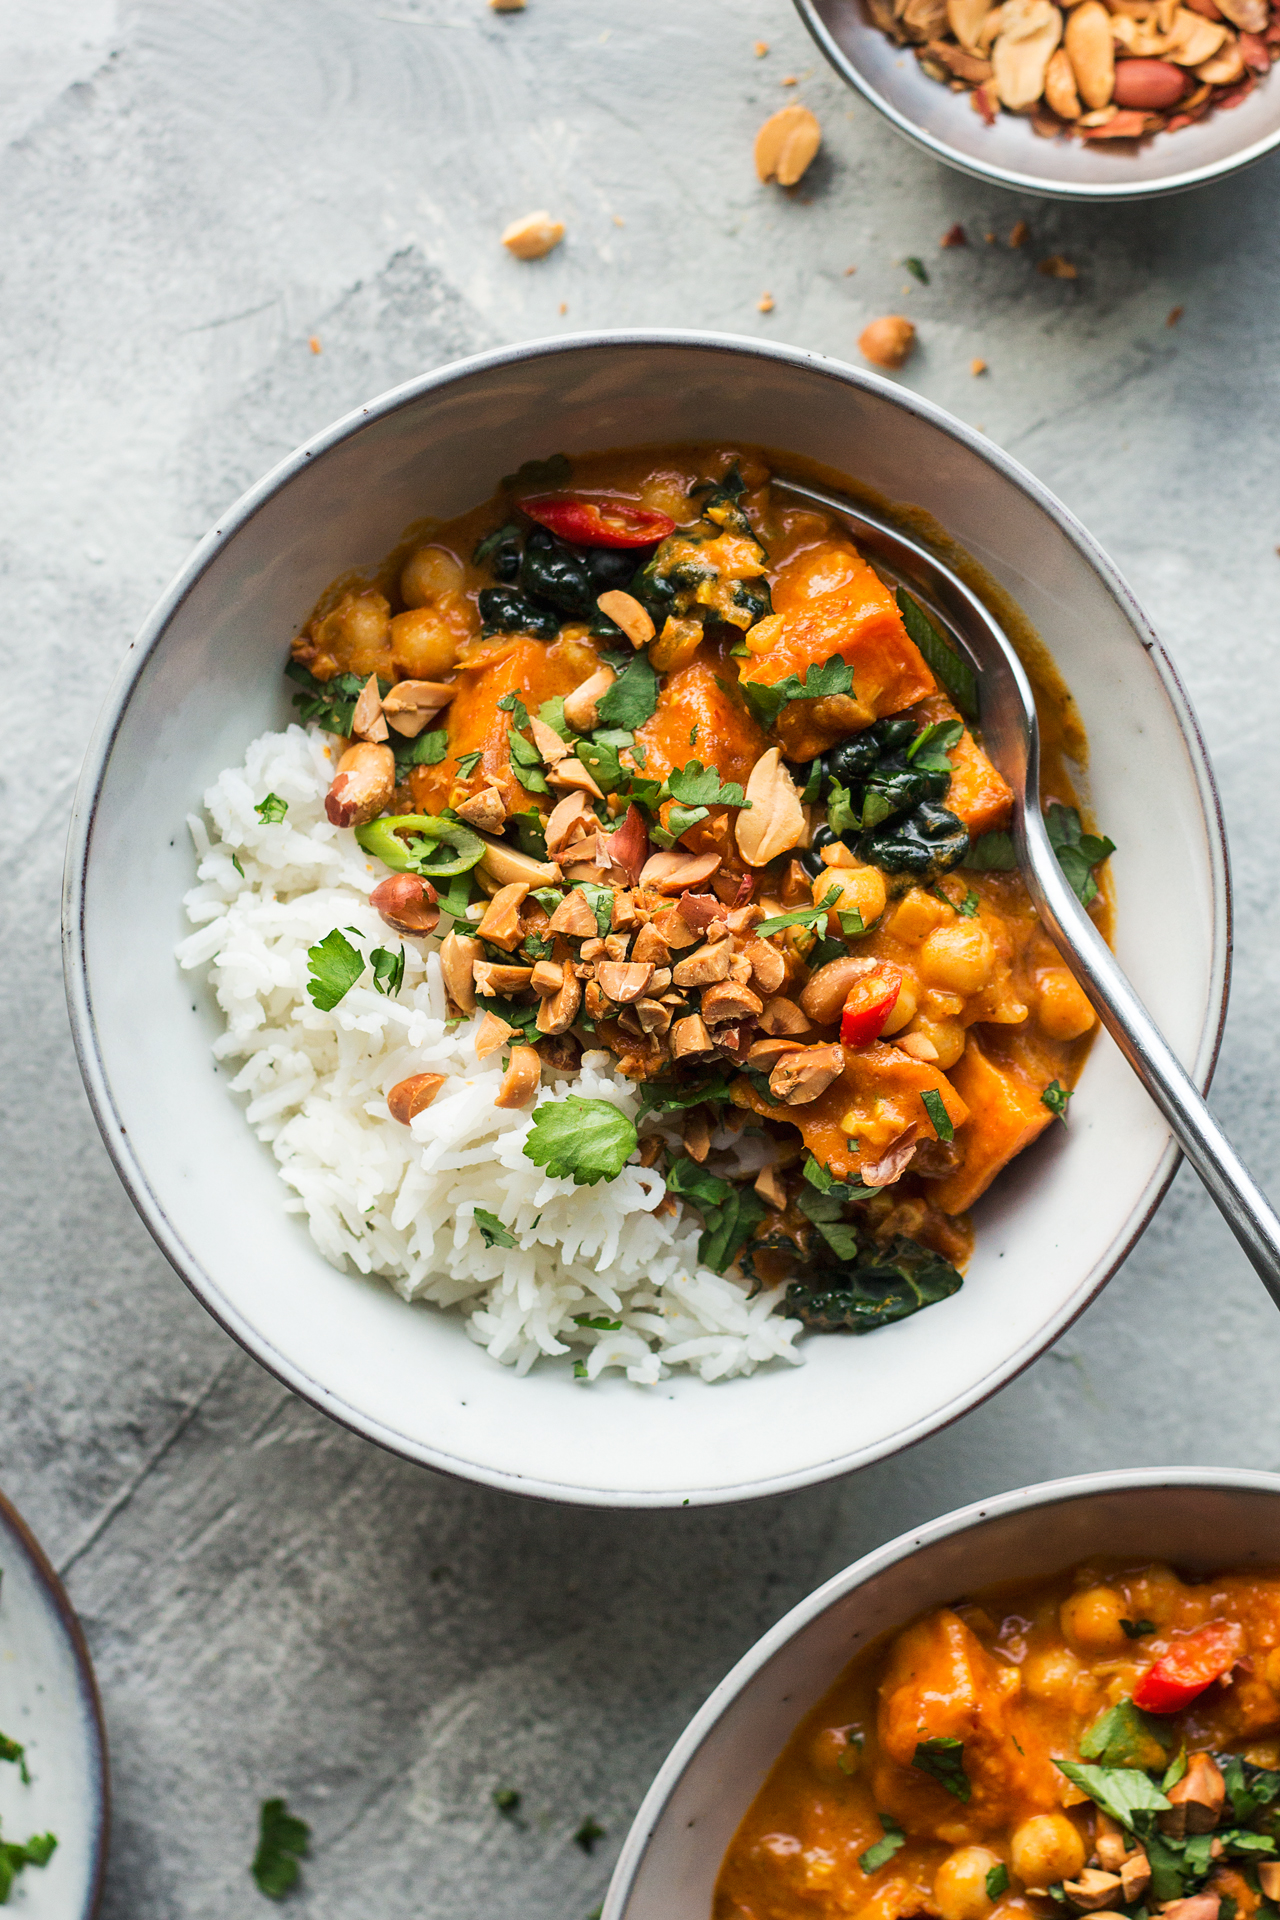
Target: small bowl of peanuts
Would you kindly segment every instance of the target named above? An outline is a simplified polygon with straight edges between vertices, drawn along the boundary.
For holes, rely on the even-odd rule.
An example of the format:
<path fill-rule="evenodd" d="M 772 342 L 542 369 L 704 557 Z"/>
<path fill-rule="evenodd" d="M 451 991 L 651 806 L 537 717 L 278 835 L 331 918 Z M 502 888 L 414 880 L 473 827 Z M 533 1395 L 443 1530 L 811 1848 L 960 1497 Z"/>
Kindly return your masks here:
<path fill-rule="evenodd" d="M 1001 0 L 796 0 L 797 9 L 829 62 L 902 133 L 942 161 L 974 176 L 1050 197 L 1099 201 L 1153 197 L 1184 190 L 1237 171 L 1280 144 L 1280 90 L 1268 72 L 1280 52 L 1280 9 L 1267 0 Z"/>

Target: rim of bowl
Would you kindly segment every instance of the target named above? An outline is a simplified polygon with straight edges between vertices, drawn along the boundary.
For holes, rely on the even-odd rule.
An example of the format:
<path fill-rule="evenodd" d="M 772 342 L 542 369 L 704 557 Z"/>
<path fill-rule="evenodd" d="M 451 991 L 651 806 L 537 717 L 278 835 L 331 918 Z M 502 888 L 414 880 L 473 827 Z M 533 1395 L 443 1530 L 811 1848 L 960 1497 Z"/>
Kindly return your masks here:
<path fill-rule="evenodd" d="M 1221 1468 L 1157 1467 L 1110 1470 L 1035 1483 L 965 1505 L 900 1535 L 863 1556 L 816 1588 L 762 1635 L 720 1681 L 674 1743 L 638 1809 L 616 1863 L 603 1907 L 602 1920 L 621 1920 L 661 1815 L 698 1751 L 730 1705 L 742 1695 L 773 1656 L 837 1601 L 921 1549 L 1011 1514 L 1055 1507 L 1098 1494 L 1164 1488 L 1259 1491 L 1280 1497 L 1280 1474 L 1262 1470 Z"/>
<path fill-rule="evenodd" d="M 718 1504 L 772 1495 L 832 1479 L 908 1448 L 991 1398 L 1051 1346 L 1100 1293 L 1146 1229 L 1176 1172 L 1182 1154 L 1172 1137 L 1121 1233 L 1072 1299 L 999 1367 L 925 1418 L 851 1453 L 766 1480 L 698 1492 L 596 1489 L 539 1480 L 465 1460 L 399 1432 L 347 1402 L 258 1333 L 224 1295 L 166 1215 L 117 1109 L 99 1045 L 87 974 L 84 917 L 87 865 L 99 800 L 115 739 L 136 684 L 185 599 L 225 546 L 295 475 L 371 423 L 475 374 L 558 354 L 637 348 L 705 349 L 731 357 L 773 361 L 874 393 L 911 412 L 994 468 L 1039 506 L 1104 583 L 1152 660 L 1187 746 L 1206 825 L 1215 904 L 1210 996 L 1204 1033 L 1191 1072 L 1202 1091 L 1207 1090 L 1217 1062 L 1226 1016 L 1232 957 L 1232 898 L 1228 848 L 1220 798 L 1201 729 L 1176 669 L 1122 574 L 1073 514 L 1018 461 L 930 401 L 879 376 L 812 351 L 719 332 L 682 329 L 590 330 L 481 352 L 417 377 L 354 409 L 288 455 L 236 501 L 199 543 L 132 641 L 103 706 L 85 757 L 72 808 L 64 874 L 62 924 L 64 983 L 75 1051 L 93 1114 L 112 1162 L 144 1224 L 177 1274 L 220 1326 L 284 1385 L 350 1430 L 414 1462 L 501 1490 L 570 1504 L 618 1508 Z"/>
<path fill-rule="evenodd" d="M 5 1495 L 0 1492 L 0 1525 L 8 1530 L 27 1559 L 51 1609 L 56 1614 L 71 1647 L 82 1704 L 91 1733 L 90 1771 L 95 1797 L 94 1822 L 90 1853 L 91 1871 L 87 1902 L 81 1910 L 82 1920 L 92 1920 L 99 1910 L 105 1879 L 111 1811 L 110 1769 L 105 1724 L 99 1691 L 84 1632 L 59 1577 L 27 1523 Z"/>
<path fill-rule="evenodd" d="M 828 63 L 909 141 L 947 165 L 969 176 L 1043 198 L 1100 203 L 1156 199 L 1228 177 L 1253 164 L 1280 145 L 1280 125 L 1252 145 L 1214 162 L 1177 172 L 1156 181 L 1080 183 L 1052 182 L 995 163 L 983 162 L 961 152 L 905 115 L 867 79 L 833 36 L 819 12 L 816 0 L 793 0 L 798 14 Z M 878 31 L 866 22 L 868 32 Z M 849 0 L 856 9 L 858 0 Z"/>

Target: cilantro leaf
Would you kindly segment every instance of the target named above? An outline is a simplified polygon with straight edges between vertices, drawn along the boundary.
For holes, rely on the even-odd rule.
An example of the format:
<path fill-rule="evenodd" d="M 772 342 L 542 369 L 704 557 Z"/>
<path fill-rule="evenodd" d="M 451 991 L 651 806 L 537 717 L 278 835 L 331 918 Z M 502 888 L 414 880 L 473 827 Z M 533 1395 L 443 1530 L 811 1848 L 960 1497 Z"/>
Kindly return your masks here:
<path fill-rule="evenodd" d="M 541 704 L 538 711 L 538 718 L 560 735 L 567 743 L 573 744 L 575 737 L 574 730 L 566 720 L 564 710 L 564 695 L 558 695 L 548 699 Z"/>
<path fill-rule="evenodd" d="M 906 760 L 923 770 L 950 774 L 953 770 L 948 754 L 958 744 L 964 733 L 963 721 L 937 721 L 928 725 L 917 735 L 906 751 Z"/>
<path fill-rule="evenodd" d="M 496 1246 L 510 1248 L 515 1247 L 517 1241 L 496 1215 L 480 1207 L 475 1207 L 473 1217 L 486 1247 Z"/>
<path fill-rule="evenodd" d="M 850 792 L 840 782 L 832 780 L 828 796 L 827 819 L 830 830 L 838 835 L 853 831 L 861 831 L 862 819 L 854 808 Z"/>
<path fill-rule="evenodd" d="M 573 1324 L 579 1327 L 592 1330 L 607 1331 L 621 1330 L 623 1324 L 621 1320 L 613 1319 L 603 1315 L 580 1314 L 573 1316 Z"/>
<path fill-rule="evenodd" d="M 0 1761 L 17 1765 L 22 1782 L 26 1785 L 30 1785 L 30 1776 L 25 1756 L 25 1745 L 0 1733 Z"/>
<path fill-rule="evenodd" d="M 488 997 L 477 995 L 476 1004 L 479 1011 L 491 1013 L 506 1024 L 518 1030 L 524 1043 L 534 1045 L 540 1037 L 536 1030 L 537 1008 L 496 995 Z"/>
<path fill-rule="evenodd" d="M 577 744 L 577 757 L 605 794 L 614 792 L 622 785 L 627 772 L 622 766 L 618 747 L 604 738 L 581 739 Z"/>
<path fill-rule="evenodd" d="M 397 997 L 403 983 L 405 967 L 405 949 L 403 945 L 395 952 L 385 948 L 375 948 L 370 956 L 375 991 L 389 997 Z"/>
<path fill-rule="evenodd" d="M 273 1899 L 281 1900 L 297 1881 L 299 1873 L 299 1859 L 307 1855 L 311 1830 L 307 1823 L 289 1814 L 284 1799 L 275 1798 L 264 1801 L 261 1806 L 259 1843 L 252 1864 L 252 1874 L 261 1891 Z"/>
<path fill-rule="evenodd" d="M 710 811 L 705 807 L 686 807 L 676 803 L 670 809 L 665 826 L 650 827 L 650 840 L 660 846 L 669 849 L 691 827 L 708 817 Z"/>
<path fill-rule="evenodd" d="M 730 1080 L 721 1078 L 684 1087 L 661 1081 L 643 1082 L 639 1088 L 642 1114 L 654 1111 L 676 1111 L 705 1102 L 720 1103 L 728 1101 L 730 1096 Z"/>
<path fill-rule="evenodd" d="M 921 1100 L 940 1140 L 947 1142 L 954 1140 L 954 1126 L 949 1116 L 941 1094 L 936 1088 L 927 1088 L 921 1092 Z"/>
<path fill-rule="evenodd" d="M 793 674 L 774 684 L 742 680 L 740 686 L 755 719 L 766 731 L 773 726 L 784 706 L 796 699 L 813 699 L 853 693 L 853 668 L 838 654 L 820 667 L 812 664 L 807 669 L 803 682 Z"/>
<path fill-rule="evenodd" d="M 572 890 L 580 891 L 586 898 L 596 917 L 598 937 L 603 939 L 611 932 L 614 892 L 610 887 L 596 883 L 584 881 L 574 883 Z"/>
<path fill-rule="evenodd" d="M 1073 1095 L 1073 1091 L 1062 1087 L 1055 1078 L 1041 1095 L 1041 1101 L 1055 1117 L 1065 1122 L 1068 1102 Z"/>
<path fill-rule="evenodd" d="M 402 771 L 406 768 L 418 765 L 436 765 L 444 760 L 448 747 L 448 734 L 446 729 L 441 728 L 423 732 L 411 740 L 399 735 L 392 743 L 397 769 Z"/>
<path fill-rule="evenodd" d="M 937 1736 L 918 1743 L 911 1763 L 914 1768 L 934 1778 L 952 1795 L 963 1802 L 970 1801 L 972 1789 L 963 1764 L 964 1742 L 955 1736 Z"/>
<path fill-rule="evenodd" d="M 972 889 L 968 889 L 963 900 L 958 903 L 953 902 L 956 911 L 960 916 L 968 918 L 975 917 L 979 910 L 981 902 L 978 893 Z"/>
<path fill-rule="evenodd" d="M 1009 1874 L 1006 1865 L 1002 1862 L 989 1870 L 985 1877 L 985 1885 L 988 1898 L 994 1901 L 999 1899 L 1007 1890 L 1009 1885 Z"/>
<path fill-rule="evenodd" d="M 1082 1789 L 1103 1811 L 1132 1832 L 1136 1813 L 1165 1811 L 1171 1803 L 1140 1768 L 1085 1765 L 1055 1759 L 1054 1764 L 1074 1784 Z"/>
<path fill-rule="evenodd" d="M 961 714 L 971 721 L 978 718 L 977 680 L 972 669 L 953 649 L 916 600 L 900 587 L 895 596 L 907 633 Z"/>
<path fill-rule="evenodd" d="M 646 653 L 642 650 L 632 658 L 619 676 L 596 702 L 598 719 L 606 726 L 634 731 L 652 717 L 657 707 L 658 676 Z"/>
<path fill-rule="evenodd" d="M 762 921 L 755 927 L 754 932 L 757 937 L 766 936 L 792 926 L 805 925 L 818 932 L 826 921 L 829 906 L 839 895 L 839 887 L 832 887 L 817 906 L 800 907 Z"/>
<path fill-rule="evenodd" d="M 457 757 L 456 765 L 457 774 L 460 778 L 467 779 L 473 774 L 482 757 L 483 749 L 476 749 Z"/>
<path fill-rule="evenodd" d="M 359 675 L 339 674 L 326 681 L 317 680 L 300 662 L 290 660 L 284 673 L 304 690 L 293 696 L 293 705 L 299 709 L 299 718 L 304 724 L 313 722 L 324 730 L 341 735 L 349 735 L 355 706 L 365 682 Z M 379 679 L 379 692 L 383 695 L 390 690 L 391 682 Z"/>
<path fill-rule="evenodd" d="M 674 799 L 690 807 L 705 807 L 713 805 L 727 805 L 749 810 L 750 803 L 746 802 L 744 790 L 738 783 L 723 783 L 717 769 L 713 766 L 705 767 L 695 758 L 682 767 L 672 769 L 667 778 L 668 789 Z"/>
<path fill-rule="evenodd" d="M 725 1273 L 741 1251 L 755 1228 L 769 1212 L 764 1202 L 752 1187 L 732 1186 L 728 1197 L 720 1206 L 703 1210 L 707 1229 L 699 1240 L 699 1259 L 717 1273 Z"/>
<path fill-rule="evenodd" d="M 909 256 L 904 259 L 903 264 L 908 271 L 919 281 L 923 284 L 929 284 L 929 275 L 921 259 L 916 256 Z"/>
<path fill-rule="evenodd" d="M 307 958 L 310 977 L 307 988 L 314 1005 L 322 1011 L 332 1011 L 359 979 L 364 970 L 365 961 L 339 929 L 334 929 L 317 944 L 308 949 Z"/>
<path fill-rule="evenodd" d="M 572 1839 L 587 1855 L 593 1852 L 595 1842 L 600 1839 L 606 1837 L 606 1830 L 596 1822 L 593 1816 L 586 1816 Z"/>
<path fill-rule="evenodd" d="M 1255 1765 L 1237 1754 L 1223 1755 L 1214 1756 L 1224 1776 L 1227 1793 L 1236 1821 L 1248 1821 L 1260 1807 L 1274 1804 L 1280 1796 L 1280 1772 Z"/>
<path fill-rule="evenodd" d="M 1079 1752 L 1084 1759 L 1112 1767 L 1135 1766 L 1144 1768 L 1162 1765 L 1172 1742 L 1172 1732 L 1158 1721 L 1135 1706 L 1127 1697 L 1102 1713 L 1083 1734 L 1079 1742 Z"/>
<path fill-rule="evenodd" d="M 732 1190 L 731 1183 L 715 1175 L 688 1156 L 681 1156 L 672 1162 L 665 1177 L 668 1191 L 680 1198 L 690 1200 L 702 1210 L 721 1205 L 729 1198 Z"/>
<path fill-rule="evenodd" d="M 883 1831 L 883 1838 L 860 1855 L 858 1863 L 864 1873 L 873 1874 L 906 1844 L 906 1835 L 901 1826 L 888 1815 L 879 1815 Z"/>
<path fill-rule="evenodd" d="M 615 1179 L 637 1147 L 638 1137 L 634 1123 L 609 1102 L 570 1095 L 561 1100 L 548 1100 L 535 1109 L 530 1133 L 523 1146 L 524 1155 L 545 1168 L 552 1178 L 572 1178 L 576 1184 L 594 1185 L 602 1179 Z"/>
<path fill-rule="evenodd" d="M 993 831 L 980 835 L 972 842 L 960 865 L 975 871 L 1017 871 L 1018 861 L 1012 837 L 1007 831 Z"/>
<path fill-rule="evenodd" d="M 1054 804 L 1046 811 L 1045 824 L 1062 869 L 1082 905 L 1088 905 L 1099 891 L 1093 870 L 1115 851 L 1115 844 L 1107 837 L 1083 833 L 1079 813 L 1075 808 Z"/>
<path fill-rule="evenodd" d="M 263 824 L 276 824 L 283 820 L 288 810 L 288 804 L 273 792 L 269 792 L 261 803 L 255 804 L 255 811 Z"/>

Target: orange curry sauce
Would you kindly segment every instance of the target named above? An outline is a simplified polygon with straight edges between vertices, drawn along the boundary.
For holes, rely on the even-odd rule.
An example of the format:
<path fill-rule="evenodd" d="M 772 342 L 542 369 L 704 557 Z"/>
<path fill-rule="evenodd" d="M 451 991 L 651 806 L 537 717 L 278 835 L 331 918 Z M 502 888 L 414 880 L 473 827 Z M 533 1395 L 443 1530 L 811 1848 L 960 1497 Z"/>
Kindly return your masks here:
<path fill-rule="evenodd" d="M 1191 1585 L 1158 1563 L 1115 1572 L 1087 1565 L 1044 1582 L 1007 1585 L 936 1611 L 860 1653 L 792 1736 L 738 1830 L 719 1873 L 713 1920 L 906 1920 L 915 1914 L 955 1920 L 1057 1915 L 1066 1920 L 1077 1910 L 1046 1892 L 1089 1869 L 1117 1865 L 1126 1843 L 1089 1799 L 1058 1770 L 1053 1759 L 1079 1760 L 1081 1738 L 1106 1710 L 1142 1691 L 1143 1675 L 1209 1623 L 1228 1623 L 1234 1664 L 1182 1711 L 1144 1722 L 1164 1737 L 1135 1763 L 1159 1770 L 1172 1753 L 1237 1752 L 1266 1769 L 1280 1763 L 1280 1570 L 1225 1574 Z M 1209 1920 L 1213 1897 L 1235 1899 L 1238 1920 L 1252 1920 L 1261 1903 L 1255 1874 L 1224 1858 L 1210 1869 L 1203 1920 Z M 971 1798 L 963 1802 L 915 1764 L 922 1741 L 961 1740 Z M 890 1858 L 866 1872 L 859 1861 L 891 1831 L 895 1821 L 906 1837 Z M 1123 1911 L 1124 1890 L 1098 1882 L 1093 1906 Z"/>

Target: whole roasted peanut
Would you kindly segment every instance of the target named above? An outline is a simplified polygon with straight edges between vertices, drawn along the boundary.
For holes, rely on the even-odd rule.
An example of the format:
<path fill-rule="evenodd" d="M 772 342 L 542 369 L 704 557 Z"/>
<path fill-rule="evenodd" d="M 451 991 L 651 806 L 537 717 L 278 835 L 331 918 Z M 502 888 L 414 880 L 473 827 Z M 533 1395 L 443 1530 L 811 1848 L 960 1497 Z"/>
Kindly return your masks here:
<path fill-rule="evenodd" d="M 875 969 L 879 963 L 872 958 L 849 955 L 831 961 L 814 972 L 800 996 L 800 1006 L 812 1021 L 820 1025 L 832 1025 L 838 1021 L 853 985 L 864 974 Z"/>
<path fill-rule="evenodd" d="M 554 249 L 564 238 L 565 228 L 563 223 L 552 218 L 546 210 L 538 210 L 509 224 L 501 236 L 502 244 L 515 256 L 524 260 L 541 258 Z"/>
<path fill-rule="evenodd" d="M 818 152 L 821 142 L 821 128 L 816 116 L 807 108 L 797 103 L 781 109 L 770 117 L 759 130 L 755 141 L 754 158 L 758 176 L 763 183 L 775 178 L 780 186 L 789 187 L 798 182 Z"/>
<path fill-rule="evenodd" d="M 431 1104 L 445 1081 L 445 1076 L 429 1073 L 411 1076 L 393 1086 L 387 1095 L 387 1104 L 393 1119 L 404 1125 L 409 1125 L 416 1114 Z"/>
<path fill-rule="evenodd" d="M 1260 34 L 1266 33 L 1271 16 L 1267 0 L 1220 0 L 1220 14 L 1240 30 Z"/>
<path fill-rule="evenodd" d="M 325 802 L 326 814 L 331 824 L 341 827 L 363 825 L 376 817 L 390 802 L 395 788 L 395 759 L 389 746 L 359 741 L 341 756 Z"/>
<path fill-rule="evenodd" d="M 1089 110 L 1096 111 L 1110 104 L 1114 85 L 1114 51 L 1111 16 L 1102 0 L 1084 0 L 1069 13 L 1065 31 L 1065 49 L 1070 60 L 1081 100 Z"/>
<path fill-rule="evenodd" d="M 1082 112 L 1073 69 L 1064 47 L 1058 47 L 1054 52 L 1046 69 L 1045 98 L 1050 109 L 1062 119 L 1071 121 L 1079 118 Z"/>
<path fill-rule="evenodd" d="M 434 888 L 420 877 L 407 873 L 397 873 L 380 883 L 370 894 L 369 903 L 392 929 L 403 934 L 424 935 L 435 930 L 441 915 Z"/>
<path fill-rule="evenodd" d="M 904 316 L 888 315 L 870 321 L 860 334 L 858 342 L 859 350 L 872 363 L 894 371 L 904 365 L 914 348 L 917 329 Z"/>
<path fill-rule="evenodd" d="M 1115 66 L 1113 98 L 1119 107 L 1158 111 L 1175 105 L 1186 92 L 1187 77 L 1183 70 L 1173 63 L 1157 59 L 1120 59 Z"/>

